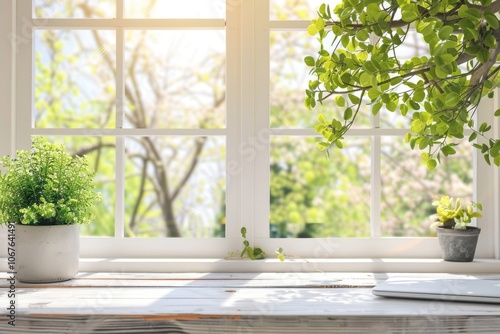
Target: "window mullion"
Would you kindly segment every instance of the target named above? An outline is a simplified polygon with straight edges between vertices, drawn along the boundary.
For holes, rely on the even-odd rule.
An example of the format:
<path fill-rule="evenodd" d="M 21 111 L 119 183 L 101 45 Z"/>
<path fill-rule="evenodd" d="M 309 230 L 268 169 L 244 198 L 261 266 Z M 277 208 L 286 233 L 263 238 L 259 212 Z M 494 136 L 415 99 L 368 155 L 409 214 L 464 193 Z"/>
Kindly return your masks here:
<path fill-rule="evenodd" d="M 241 0 L 241 7 L 242 22 L 241 33 L 241 90 L 242 94 L 240 103 L 241 109 L 241 140 L 239 146 L 239 150 L 241 165 L 241 194 L 242 198 L 241 205 L 241 226 L 246 226 L 248 233 L 247 238 L 253 242 L 255 214 L 255 190 L 254 177 L 255 173 L 254 166 L 256 152 L 249 141 L 252 137 L 254 132 L 254 117 L 256 100 L 255 95 L 255 54 L 254 37 L 255 39 L 254 22 L 254 1 Z"/>
<path fill-rule="evenodd" d="M 371 138 L 371 190 L 370 229 L 370 233 L 371 237 L 381 237 L 381 231 L 380 218 L 381 216 L 380 208 L 381 200 L 381 191 L 382 187 L 381 182 L 381 137 L 378 135 L 373 135 Z M 380 128 L 380 117 L 378 113 L 377 115 L 372 115 L 372 128 Z"/>
<path fill-rule="evenodd" d="M 498 181 L 498 167 L 488 165 L 482 156 L 481 152 L 476 149 L 473 153 L 473 200 L 483 204 L 482 218 L 478 218 L 478 225 L 481 229 L 481 241 L 478 245 L 476 251 L 476 257 L 485 257 L 485 253 L 489 257 L 494 257 L 498 258 L 500 251 L 498 245 L 500 234 L 497 217 L 499 217 L 498 209 L 499 193 L 496 181 Z M 498 109 L 498 103 L 492 99 L 485 98 L 480 101 L 476 115 L 475 124 L 479 125 L 486 121 L 489 124 L 495 123 L 493 112 L 486 112 Z M 481 144 L 484 139 L 480 139 L 477 141 Z M 493 133 L 494 137 L 498 138 L 497 133 Z M 496 222 L 494 225 L 490 222 Z M 453 194 L 448 195 L 453 196 Z"/>
<path fill-rule="evenodd" d="M 270 57 L 269 0 L 263 1 L 255 1 L 255 66 L 255 125 L 253 136 L 254 140 L 255 162 L 255 173 L 254 177 L 255 187 L 255 232 L 254 236 L 257 238 L 269 238 L 270 188 L 270 145 L 271 135 L 269 115 L 270 109 Z"/>
<path fill-rule="evenodd" d="M 115 145 L 116 149 L 115 156 L 116 162 L 115 178 L 116 182 L 115 191 L 115 220 L 114 237 L 124 238 L 125 200 L 125 140 L 124 136 L 115 137 Z M 124 107 L 126 103 L 124 84 L 125 80 L 124 75 L 124 64 L 125 40 L 123 28 L 116 28 L 116 35 L 116 101 L 115 105 L 116 111 L 116 128 L 119 129 L 123 128 L 124 122 Z M 123 18 L 124 12 L 123 0 L 117 0 L 116 5 L 116 15 L 118 19 Z"/>
<path fill-rule="evenodd" d="M 241 220 L 242 186 L 242 180 L 241 176 L 242 168 L 242 164 L 241 155 L 239 151 L 240 145 L 242 117 L 241 110 L 243 106 L 240 102 L 242 98 L 242 66 L 241 37 L 242 39 L 241 15 L 241 2 L 235 2 L 230 6 L 226 5 L 226 153 L 226 221 L 230 223 L 226 225 L 226 238 L 235 238 L 239 244 L 239 233 Z"/>
<path fill-rule="evenodd" d="M 371 201 L 370 210 L 370 237 L 381 237 L 381 221 L 380 223 L 381 212 L 380 208 L 381 204 L 381 193 L 382 189 L 381 176 L 381 135 L 373 135 L 371 138 L 371 149 L 370 153 L 371 159 L 371 192 L 370 197 Z M 380 129 L 380 112 L 375 115 L 371 114 L 371 125 L 372 129 Z M 378 37 L 373 32 L 370 36 L 370 40 L 371 44 L 376 45 Z"/>
<path fill-rule="evenodd" d="M 493 240 L 494 250 L 494 259 L 500 259 L 500 205 L 494 205 L 493 221 L 496 224 L 493 224 L 494 232 Z M 496 168 L 494 175 L 492 184 L 493 190 L 493 198 L 496 204 L 500 201 L 500 168 Z M 493 123 L 494 138 L 500 138 L 500 119 L 497 117 L 495 117 Z M 494 110 L 498 110 L 500 106 L 500 89 L 497 88 L 495 92 Z M 479 190 L 476 186 L 476 192 L 479 192 Z"/>
<path fill-rule="evenodd" d="M 32 112 L 33 104 L 34 70 L 33 72 L 34 62 L 34 39 L 35 29 L 26 22 L 30 22 L 19 18 L 32 18 L 32 7 L 31 0 L 18 0 L 17 5 L 16 34 L 15 38 L 16 56 L 17 63 L 16 74 L 16 107 L 15 120 L 16 124 L 15 133 L 15 145 L 16 149 L 29 149 L 31 145 L 31 132 L 33 128 Z"/>

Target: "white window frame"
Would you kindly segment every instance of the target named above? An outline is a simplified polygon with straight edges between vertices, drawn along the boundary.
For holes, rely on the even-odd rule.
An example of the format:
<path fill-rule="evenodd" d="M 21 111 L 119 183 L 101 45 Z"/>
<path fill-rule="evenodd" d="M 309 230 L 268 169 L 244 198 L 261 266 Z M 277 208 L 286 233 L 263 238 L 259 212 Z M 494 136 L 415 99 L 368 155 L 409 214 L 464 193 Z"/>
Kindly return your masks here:
<path fill-rule="evenodd" d="M 226 169 L 229 180 L 227 184 L 227 223 L 226 238 L 205 238 L 201 239 L 181 238 L 124 238 L 123 233 L 123 216 L 117 214 L 115 237 L 81 237 L 81 256 L 83 267 L 88 270 L 103 270 L 152 271 L 163 270 L 196 271 L 207 268 L 213 271 L 247 271 L 250 265 L 257 270 L 282 271 L 290 266 L 274 261 L 248 265 L 247 261 L 223 260 L 230 252 L 242 249 L 239 231 L 243 225 L 247 228 L 249 241 L 272 254 L 276 248 L 282 247 L 291 259 L 312 259 L 317 262 L 365 263 L 362 259 L 384 258 L 401 259 L 395 263 L 407 263 L 416 270 L 440 271 L 439 267 L 423 262 L 416 263 L 404 259 L 439 259 L 441 255 L 436 238 L 381 237 L 379 224 L 375 218 L 369 238 L 274 239 L 269 237 L 269 144 L 271 136 L 283 135 L 302 136 L 316 135 L 312 129 L 269 129 L 269 31 L 274 30 L 305 30 L 309 21 L 269 21 L 269 0 L 227 0 L 226 20 L 162 20 L 164 27 L 171 28 L 194 27 L 226 28 L 227 71 L 227 129 L 183 131 L 139 129 L 72 130 L 62 129 L 37 129 L 32 126 L 31 113 L 33 102 L 26 96 L 32 96 L 33 50 L 31 27 L 48 28 L 92 28 L 117 29 L 117 49 L 123 47 L 123 27 L 146 28 L 153 26 L 149 20 L 123 19 L 122 0 L 117 0 L 118 14 L 116 19 L 84 20 L 80 19 L 32 20 L 31 0 L 9 0 L 1 14 L 0 36 L 16 37 L 0 40 L 0 50 L 11 50 L 0 54 L 0 73 L 11 73 L 0 77 L 0 155 L 14 154 L 16 149 L 29 149 L 31 135 L 109 135 L 117 137 L 117 152 L 123 151 L 123 137 L 129 135 L 226 135 L 227 153 Z M 476 223 L 483 229 L 475 257 L 489 260 L 500 259 L 500 168 L 488 166 L 474 150 L 474 183 L 476 198 L 484 205 L 483 217 Z M 498 93 L 493 100 L 485 99 L 480 108 L 478 123 L 485 121 L 493 123 L 496 137 L 500 134 L 500 123 L 491 113 L 500 106 Z M 351 130 L 350 135 L 372 136 L 372 145 L 379 145 L 379 136 L 399 134 L 400 130 L 382 129 Z M 380 188 L 380 179 L 374 178 L 371 189 Z M 117 51 L 117 67 L 123 66 L 123 59 Z M 118 77 L 117 87 L 123 86 L 123 71 Z M 386 267 L 375 264 L 366 268 L 375 270 Z M 120 124 L 120 107 L 117 102 L 117 124 Z M 121 212 L 122 201 L 117 200 L 117 212 Z M 380 202 L 376 195 L 372 200 L 372 206 Z M 7 249 L 0 249 L 0 257 L 5 257 Z M 123 179 L 123 173 L 118 167 L 117 177 Z M 117 164 L 123 159 L 124 155 L 117 154 Z M 377 168 L 379 158 L 375 158 L 373 168 Z M 117 192 L 124 188 L 117 183 Z M 308 270 L 303 265 L 300 270 Z"/>

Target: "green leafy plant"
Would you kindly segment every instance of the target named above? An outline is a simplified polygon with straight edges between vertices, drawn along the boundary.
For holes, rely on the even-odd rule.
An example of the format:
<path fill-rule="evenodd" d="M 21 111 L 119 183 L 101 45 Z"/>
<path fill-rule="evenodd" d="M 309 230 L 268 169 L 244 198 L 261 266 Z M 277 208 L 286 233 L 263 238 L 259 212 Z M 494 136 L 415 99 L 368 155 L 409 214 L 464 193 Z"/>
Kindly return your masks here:
<path fill-rule="evenodd" d="M 482 203 L 472 202 L 466 206 L 462 206 L 460 199 L 454 199 L 447 196 L 442 196 L 439 201 L 435 201 L 431 204 L 436 207 L 436 213 L 430 217 L 436 221 L 431 225 L 431 229 L 437 226 L 456 229 L 466 229 L 466 226 L 472 222 L 472 218 L 478 218 L 482 217 L 481 213 L 482 209 Z"/>
<path fill-rule="evenodd" d="M 500 166 L 500 141 L 487 134 L 492 128 L 489 123 L 475 124 L 474 115 L 482 98 L 486 96 L 491 98 L 495 89 L 499 84 L 500 24 L 498 17 L 500 4 L 491 0 L 469 2 L 465 1 L 387 0 L 359 1 L 344 0 L 332 10 L 329 5 L 323 4 L 319 7 L 318 16 L 308 27 L 308 34 L 316 36 L 320 45 L 316 55 L 305 57 L 305 64 L 311 68 L 311 78 L 306 91 L 305 106 L 310 109 L 331 98 L 336 106 L 344 110 L 342 117 L 331 117 L 320 114 L 315 130 L 322 135 L 324 140 L 318 143 L 319 150 L 329 150 L 332 146 L 342 148 L 344 136 L 351 127 L 359 114 L 367 111 L 377 115 L 382 108 L 411 118 L 410 132 L 404 138 L 412 149 L 417 148 L 423 151 L 421 157 L 429 169 L 435 169 L 441 157 L 456 154 L 456 141 L 465 137 L 464 128 L 472 129 L 468 139 L 483 155 L 486 162 Z M 405 41 L 415 32 L 421 36 L 422 42 L 429 53 L 411 57 L 403 50 Z M 475 142 L 479 135 L 484 138 L 483 143 Z M 493 112 L 495 116 L 500 116 L 500 109 Z M 364 108 L 365 103 L 371 108 Z"/>
<path fill-rule="evenodd" d="M 89 210 L 101 197 L 100 193 L 95 191 L 93 183 L 94 172 L 90 170 L 85 157 L 73 157 L 66 152 L 63 145 L 49 142 L 35 136 L 31 150 L 18 150 L 16 159 L 8 156 L 0 158 L 0 164 L 6 171 L 0 174 L 0 222 L 5 223 L 11 222 L 30 225 L 46 225 L 83 224 L 88 223 L 93 217 Z"/>
<path fill-rule="evenodd" d="M 240 255 L 240 257 L 244 257 L 246 253 L 249 259 L 254 260 L 263 259 L 265 256 L 265 252 L 260 248 L 251 246 L 249 241 L 246 239 L 246 235 L 247 231 L 245 227 L 242 227 L 240 231 L 243 239 L 243 243 L 244 247 Z M 277 254 L 277 258 L 282 262 L 285 260 L 285 256 L 281 247 L 280 247 L 274 252 Z"/>

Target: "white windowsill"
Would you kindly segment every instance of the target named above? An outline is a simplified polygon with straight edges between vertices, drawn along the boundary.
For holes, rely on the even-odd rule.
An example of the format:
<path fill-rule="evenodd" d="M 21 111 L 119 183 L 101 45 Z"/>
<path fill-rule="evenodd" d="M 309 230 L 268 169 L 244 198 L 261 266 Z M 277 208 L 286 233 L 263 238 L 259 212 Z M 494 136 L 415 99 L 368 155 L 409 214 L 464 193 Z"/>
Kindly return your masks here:
<path fill-rule="evenodd" d="M 439 273 L 451 273 L 462 274 L 483 273 L 500 274 L 500 260 L 490 259 L 477 259 L 469 263 L 448 262 L 440 259 L 393 259 L 380 258 L 350 259 L 288 259 L 282 262 L 274 258 L 253 261 L 248 259 L 195 259 L 191 258 L 163 259 L 128 259 L 90 258 L 80 260 L 80 270 L 87 272 L 154 272 L 158 273 L 173 272 L 207 272 L 220 273 L 229 272 L 233 273 L 244 272 L 314 272 L 318 271 L 329 272 L 388 272 L 411 273 L 419 272 L 424 273 L 434 272 Z"/>
<path fill-rule="evenodd" d="M 168 273 L 203 272 L 222 273 L 255 272 L 263 273 L 268 272 L 373 272 L 424 273 L 435 273 L 476 274 L 481 273 L 500 274 L 500 260 L 494 259 L 476 259 L 472 262 L 466 263 L 444 261 L 440 259 L 410 259 L 388 258 L 326 259 L 294 259 L 287 258 L 284 263 L 275 258 L 253 261 L 246 259 L 173 258 L 81 258 L 79 270 L 83 272 L 135 272 Z M 0 271 L 7 271 L 7 262 L 4 257 L 0 262 Z"/>

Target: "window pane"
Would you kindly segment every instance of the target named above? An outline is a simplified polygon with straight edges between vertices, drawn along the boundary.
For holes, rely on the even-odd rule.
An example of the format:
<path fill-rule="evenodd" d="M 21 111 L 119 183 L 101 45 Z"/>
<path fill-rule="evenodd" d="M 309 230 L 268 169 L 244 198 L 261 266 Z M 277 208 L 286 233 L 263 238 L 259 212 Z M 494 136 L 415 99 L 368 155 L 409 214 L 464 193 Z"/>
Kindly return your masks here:
<path fill-rule="evenodd" d="M 125 0 L 125 17 L 136 18 L 225 18 L 225 0 L 184 0 L 180 1 L 170 0 Z"/>
<path fill-rule="evenodd" d="M 316 120 L 313 113 L 304 107 L 304 91 L 310 78 L 308 74 L 309 70 L 305 65 L 303 60 L 306 55 L 312 54 L 313 51 L 310 38 L 307 38 L 307 33 L 303 32 L 270 32 L 270 86 L 271 108 L 271 126 L 280 128 L 284 127 L 303 128 L 313 128 Z"/>
<path fill-rule="evenodd" d="M 270 122 L 272 128 L 313 128 L 317 122 L 317 115 L 323 112 L 327 118 L 334 115 L 343 115 L 344 109 L 335 106 L 332 98 L 326 100 L 323 105 L 318 104 L 312 112 L 304 106 L 305 90 L 308 86 L 308 82 L 313 78 L 309 76 L 309 69 L 304 63 L 304 57 L 311 55 L 316 56 L 316 46 L 315 40 L 310 38 L 306 32 L 274 31 L 270 33 L 270 97 L 271 101 Z M 370 112 L 366 110 L 359 114 L 353 127 L 364 128 L 370 126 Z"/>
<path fill-rule="evenodd" d="M 318 15 L 316 13 L 320 5 L 326 1 L 324 0 L 270 0 L 270 20 L 295 20 L 299 19 L 308 20 L 316 17 Z M 337 3 L 340 3 L 340 0 L 333 3 L 329 2 L 331 8 L 333 9 Z"/>
<path fill-rule="evenodd" d="M 131 237 L 223 237 L 225 233 L 225 137 L 138 137 L 126 139 L 125 192 L 125 235 Z"/>
<path fill-rule="evenodd" d="M 415 57 L 428 56 L 430 53 L 428 46 L 423 40 L 422 36 L 415 31 L 409 31 L 403 44 L 399 46 L 396 52 L 399 60 L 404 63 L 405 61 Z M 381 120 L 380 124 L 382 128 L 409 128 L 412 118 L 412 111 L 409 111 L 406 116 L 402 116 L 397 112 L 390 112 L 385 108 L 381 108 L 380 115 Z M 395 93 L 402 93 L 407 90 L 407 86 L 400 86 L 395 89 Z M 415 78 L 410 81 L 417 83 L 422 78 Z M 420 110 L 424 110 L 423 104 L 421 104 Z M 413 91 L 408 91 L 408 94 L 412 95 Z"/>
<path fill-rule="evenodd" d="M 225 33 L 221 31 L 126 31 L 125 74 L 126 113 L 125 126 L 131 128 L 225 128 Z"/>
<path fill-rule="evenodd" d="M 370 235 L 369 221 L 370 217 L 370 140 L 366 138 L 347 138 L 346 143 L 350 146 L 341 150 L 332 150 L 330 160 L 324 154 L 315 148 L 316 138 L 289 137 L 274 137 L 271 143 L 271 164 L 270 205 L 271 209 L 270 218 L 271 237 L 366 237 Z"/>
<path fill-rule="evenodd" d="M 37 0 L 33 0 L 34 10 L 34 17 L 37 18 L 112 18 L 116 17 L 116 7 L 115 0 Z"/>
<path fill-rule="evenodd" d="M 102 200 L 93 207 L 91 211 L 94 217 L 91 223 L 87 225 L 80 225 L 80 234 L 83 236 L 114 236 L 115 198 L 115 173 L 116 167 L 115 160 L 115 143 L 114 138 L 108 137 L 47 137 L 51 141 L 60 143 L 64 145 L 69 154 L 73 155 L 86 156 L 88 159 L 90 168 L 95 171 L 94 182 L 96 186 L 96 190 L 102 194 Z"/>
<path fill-rule="evenodd" d="M 115 114 L 115 33 L 111 31 L 81 30 L 37 30 L 35 34 L 35 85 L 34 108 L 34 125 L 38 128 L 100 128 L 115 127 Z"/>
<path fill-rule="evenodd" d="M 420 155 L 422 151 L 416 150 L 412 151 L 402 138 L 392 137 L 382 137 L 381 171 L 382 188 L 381 207 L 381 227 L 383 236 L 402 236 L 406 237 L 423 236 L 429 236 L 434 233 L 430 228 L 431 221 L 428 217 L 434 213 L 436 208 L 431 205 L 433 200 L 438 199 L 442 195 L 448 195 L 468 201 L 472 200 L 473 185 L 472 147 L 466 140 L 456 147 L 457 151 L 456 155 L 441 159 L 441 165 L 431 172 L 421 162 Z"/>

